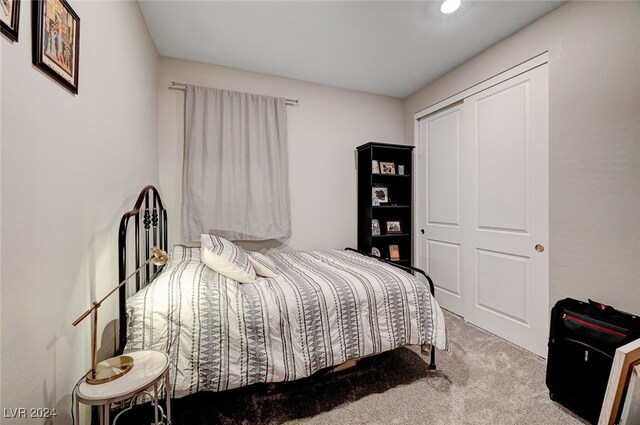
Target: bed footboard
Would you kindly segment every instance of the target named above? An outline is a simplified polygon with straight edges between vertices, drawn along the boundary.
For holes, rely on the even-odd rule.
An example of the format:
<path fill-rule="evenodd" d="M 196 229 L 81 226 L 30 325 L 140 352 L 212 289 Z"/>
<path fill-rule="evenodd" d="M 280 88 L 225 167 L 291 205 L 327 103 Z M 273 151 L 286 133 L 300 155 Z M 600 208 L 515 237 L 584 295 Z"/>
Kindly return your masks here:
<path fill-rule="evenodd" d="M 390 265 L 403 270 L 409 273 L 415 272 L 420 274 L 424 276 L 427 280 L 429 287 L 431 295 L 435 298 L 435 290 L 433 281 L 429 275 L 421 269 L 410 266 L 405 266 L 364 252 L 350 247 L 346 247 L 345 250 L 355 252 L 360 254 L 386 263 Z M 430 357 L 429 370 L 436 370 L 435 354 L 435 350 L 433 345 L 430 350 Z M 424 353 L 423 349 L 420 351 Z"/>

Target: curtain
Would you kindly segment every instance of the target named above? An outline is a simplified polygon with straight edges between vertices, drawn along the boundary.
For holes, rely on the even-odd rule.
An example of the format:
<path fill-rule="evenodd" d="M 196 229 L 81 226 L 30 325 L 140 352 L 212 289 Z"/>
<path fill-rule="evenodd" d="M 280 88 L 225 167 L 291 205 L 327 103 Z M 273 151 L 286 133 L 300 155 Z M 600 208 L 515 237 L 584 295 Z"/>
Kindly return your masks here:
<path fill-rule="evenodd" d="M 231 240 L 261 240 L 290 237 L 290 205 L 288 171 L 287 128 L 285 99 L 189 85 L 186 92 L 186 129 L 183 186 L 183 226 L 185 241 L 199 240 L 202 233 L 215 234 Z"/>

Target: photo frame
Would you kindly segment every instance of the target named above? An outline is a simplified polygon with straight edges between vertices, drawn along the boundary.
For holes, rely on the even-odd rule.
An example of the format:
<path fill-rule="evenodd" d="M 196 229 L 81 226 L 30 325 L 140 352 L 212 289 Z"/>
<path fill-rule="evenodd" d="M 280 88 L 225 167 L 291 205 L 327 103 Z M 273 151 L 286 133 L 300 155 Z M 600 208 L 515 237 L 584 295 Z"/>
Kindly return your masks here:
<path fill-rule="evenodd" d="M 398 175 L 404 175 L 405 173 L 405 166 L 403 165 L 398 165 Z"/>
<path fill-rule="evenodd" d="M 380 169 L 379 164 L 377 160 L 372 160 L 372 174 L 380 174 Z"/>
<path fill-rule="evenodd" d="M 78 75 L 80 32 L 80 18 L 65 0 L 40 0 L 33 3 L 33 32 L 32 61 L 34 65 L 74 94 L 78 94 Z"/>
<path fill-rule="evenodd" d="M 629 379 L 634 366 L 640 364 L 640 338 L 616 349 L 601 410 L 598 423 L 603 424 L 613 424 L 621 414 L 624 402 L 623 397 L 629 383 Z"/>
<path fill-rule="evenodd" d="M 387 187 L 381 186 L 379 187 L 372 187 L 372 198 L 378 200 L 379 204 L 388 202 L 388 191 Z"/>
<path fill-rule="evenodd" d="M 399 261 L 400 259 L 399 249 L 398 245 L 394 245 L 396 244 L 392 245 L 389 245 L 390 260 L 393 261 Z"/>
<path fill-rule="evenodd" d="M 374 247 L 372 247 L 371 250 L 371 255 L 377 257 L 381 257 L 381 254 L 378 248 Z"/>
<path fill-rule="evenodd" d="M 395 169 L 395 163 L 391 162 L 380 162 L 381 175 L 382 174 L 389 174 L 393 175 L 396 174 Z"/>
<path fill-rule="evenodd" d="M 381 231 L 380 224 L 378 219 L 372 219 L 372 236 L 379 236 L 381 235 Z"/>
<path fill-rule="evenodd" d="M 11 40 L 17 42 L 18 40 L 20 9 L 20 0 L 0 0 L 0 31 Z"/>
<path fill-rule="evenodd" d="M 389 234 L 398 234 L 402 233 L 401 221 L 399 220 L 390 220 L 386 221 L 386 233 Z"/>

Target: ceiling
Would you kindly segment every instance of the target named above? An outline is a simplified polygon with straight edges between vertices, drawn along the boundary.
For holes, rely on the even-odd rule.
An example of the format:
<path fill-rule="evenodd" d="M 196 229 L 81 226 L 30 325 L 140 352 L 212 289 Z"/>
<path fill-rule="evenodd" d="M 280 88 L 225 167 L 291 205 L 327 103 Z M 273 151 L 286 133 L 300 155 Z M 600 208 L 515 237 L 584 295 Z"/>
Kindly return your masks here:
<path fill-rule="evenodd" d="M 140 0 L 139 4 L 154 42 L 161 55 L 219 65 L 400 98 L 406 97 L 496 43 L 560 6 L 564 1 L 519 0 L 507 1 L 463 1 L 457 12 L 447 16 L 439 12 L 441 1 L 350 1 L 288 1 L 282 2 L 260 1 L 256 2 L 234 1 L 158 1 Z"/>

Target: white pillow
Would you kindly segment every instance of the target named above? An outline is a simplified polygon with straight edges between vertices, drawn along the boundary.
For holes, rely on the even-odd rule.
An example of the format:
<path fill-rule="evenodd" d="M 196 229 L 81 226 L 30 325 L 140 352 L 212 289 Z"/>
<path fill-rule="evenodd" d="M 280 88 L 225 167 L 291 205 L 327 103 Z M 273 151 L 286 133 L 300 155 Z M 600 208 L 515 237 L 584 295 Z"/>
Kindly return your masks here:
<path fill-rule="evenodd" d="M 272 259 L 269 258 L 263 254 L 258 252 L 246 251 L 249 259 L 257 275 L 270 278 L 276 278 L 280 276 Z"/>
<path fill-rule="evenodd" d="M 249 261 L 248 257 L 241 248 L 226 239 L 213 235 L 201 234 L 201 258 L 203 263 L 213 270 L 225 276 L 242 283 L 253 283 L 256 278 L 256 272 Z"/>

